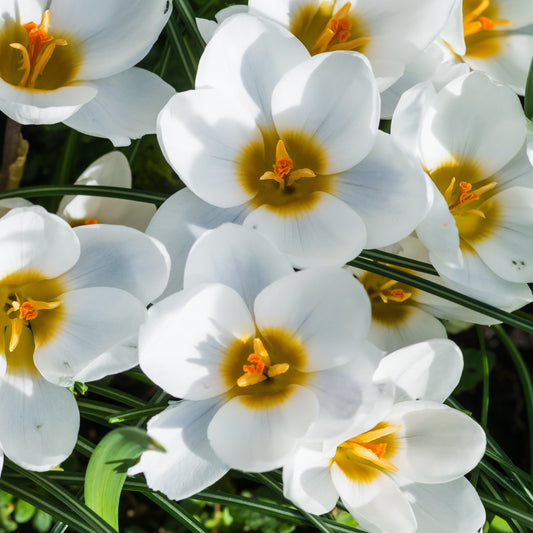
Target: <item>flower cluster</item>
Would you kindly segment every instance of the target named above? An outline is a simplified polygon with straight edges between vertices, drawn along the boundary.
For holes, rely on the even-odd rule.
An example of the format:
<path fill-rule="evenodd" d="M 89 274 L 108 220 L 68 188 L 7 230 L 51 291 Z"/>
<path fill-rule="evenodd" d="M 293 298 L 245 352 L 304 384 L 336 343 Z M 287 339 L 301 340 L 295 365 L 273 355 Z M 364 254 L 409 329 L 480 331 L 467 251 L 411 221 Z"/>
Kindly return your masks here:
<path fill-rule="evenodd" d="M 48 470 L 69 457 L 78 436 L 79 412 L 69 386 L 124 371 L 136 365 L 151 381 L 177 400 L 147 423 L 147 433 L 165 449 L 145 451 L 129 474 L 144 473 L 149 487 L 179 501 L 207 488 L 232 469 L 256 473 L 282 468 L 284 495 L 307 513 L 328 514 L 340 500 L 361 527 L 372 533 L 473 533 L 484 525 L 485 512 L 476 491 L 464 476 L 478 464 L 485 452 L 486 434 L 473 418 L 444 404 L 460 380 L 463 358 L 439 318 L 491 325 L 496 320 L 382 274 L 365 271 L 347 264 L 364 250 L 381 248 L 393 258 L 431 263 L 435 272 L 422 278 L 512 312 L 533 300 L 528 284 L 533 282 L 533 174 L 530 134 L 517 92 L 523 94 L 528 63 L 533 51 L 533 7 L 526 1 L 415 0 L 299 1 L 249 0 L 248 6 L 226 8 L 213 21 L 197 20 L 207 44 L 199 62 L 194 89 L 177 93 L 155 74 L 133 66 L 148 53 L 172 13 L 166 0 L 0 2 L 0 110 L 20 124 L 62 123 L 90 135 L 109 138 L 117 147 L 154 132 L 166 160 L 186 186 L 160 205 L 93 196 L 64 196 L 56 216 L 22 199 L 0 203 L 0 292 L 4 341 L 0 359 L 0 397 L 6 406 L 0 418 L 0 446 L 8 458 L 27 469 Z M 91 163 L 75 184 L 131 188 L 131 172 L 125 156 L 114 151 Z M 390 133 L 380 130 L 380 119 L 390 118 Z"/>

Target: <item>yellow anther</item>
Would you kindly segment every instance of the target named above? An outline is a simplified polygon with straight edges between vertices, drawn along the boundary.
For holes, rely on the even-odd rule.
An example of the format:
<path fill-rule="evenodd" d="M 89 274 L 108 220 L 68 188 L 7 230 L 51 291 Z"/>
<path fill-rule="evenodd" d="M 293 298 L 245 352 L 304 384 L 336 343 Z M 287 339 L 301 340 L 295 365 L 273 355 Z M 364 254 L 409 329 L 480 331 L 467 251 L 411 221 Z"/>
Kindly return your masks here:
<path fill-rule="evenodd" d="M 512 25 L 511 21 L 504 19 L 500 19 L 494 20 L 482 15 L 490 5 L 490 0 L 482 0 L 478 6 L 470 12 L 463 16 L 463 32 L 465 37 L 481 32 L 494 29 L 494 27 L 504 25 Z"/>
<path fill-rule="evenodd" d="M 406 292 L 402 289 L 398 288 L 390 290 L 390 288 L 399 283 L 395 280 L 389 280 L 379 286 L 372 288 L 368 291 L 368 295 L 370 299 L 379 298 L 384 303 L 388 303 L 389 301 L 398 302 L 400 303 L 408 299 L 412 296 L 412 292 Z"/>
<path fill-rule="evenodd" d="M 459 182 L 459 191 L 455 192 L 455 187 L 456 179 L 453 177 L 449 185 L 444 193 L 444 197 L 448 205 L 450 212 L 455 216 L 467 214 L 474 214 L 483 218 L 485 218 L 485 214 L 480 210 L 476 208 L 464 208 L 470 203 L 480 199 L 482 195 L 490 191 L 497 185 L 496 182 L 491 182 L 476 189 L 472 190 L 473 187 L 471 183 L 463 181 Z M 451 201 L 454 194 L 457 194 L 455 201 Z"/>
<path fill-rule="evenodd" d="M 254 353 L 250 354 L 247 360 L 252 364 L 243 366 L 244 374 L 237 379 L 237 386 L 242 387 L 252 386 L 265 380 L 286 373 L 289 369 L 289 364 L 283 363 L 272 365 L 270 357 L 260 338 L 255 338 L 253 342 Z"/>

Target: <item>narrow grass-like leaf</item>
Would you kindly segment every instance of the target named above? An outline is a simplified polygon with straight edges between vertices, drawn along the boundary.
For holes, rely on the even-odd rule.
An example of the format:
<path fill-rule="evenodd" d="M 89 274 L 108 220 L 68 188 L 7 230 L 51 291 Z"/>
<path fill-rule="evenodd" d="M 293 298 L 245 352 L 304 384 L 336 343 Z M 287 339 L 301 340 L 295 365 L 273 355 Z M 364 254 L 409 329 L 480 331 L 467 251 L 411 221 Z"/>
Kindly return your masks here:
<path fill-rule="evenodd" d="M 5 191 L 0 192 L 0 199 L 17 197 L 30 198 L 49 197 L 67 195 L 101 196 L 159 204 L 163 203 L 169 196 L 169 194 L 147 191 L 136 189 L 128 189 L 120 187 L 104 186 L 95 186 L 75 185 L 53 186 L 48 185 L 46 186 L 35 186 L 18 188 L 13 190 Z"/>
<path fill-rule="evenodd" d="M 533 333 L 533 322 L 507 312 L 465 295 L 459 292 L 446 288 L 436 283 L 426 280 L 397 268 L 391 267 L 372 261 L 360 258 L 357 258 L 349 262 L 350 265 L 387 277 L 425 291 L 484 314 L 523 330 L 529 333 Z"/>
<path fill-rule="evenodd" d="M 51 496 L 58 500 L 62 504 L 66 506 L 71 514 L 75 514 L 82 522 L 88 526 L 91 533 L 97 532 L 100 533 L 110 533 L 115 530 L 111 527 L 91 509 L 81 503 L 71 494 L 61 486 L 48 479 L 46 475 L 35 472 L 25 470 L 9 461 L 9 468 L 19 473 L 24 477 L 32 481 Z M 41 508 L 24 497 L 24 499 L 37 507 Z M 57 516 L 58 519 L 65 521 L 63 517 Z M 42 510 L 49 512 L 46 508 Z"/>
<path fill-rule="evenodd" d="M 504 346 L 511 358 L 515 366 L 522 386 L 524 401 L 526 405 L 526 409 L 528 421 L 529 446 L 530 454 L 529 458 L 530 464 L 530 472 L 533 472 L 533 382 L 528 367 L 523 358 L 520 352 L 502 327 L 495 324 L 492 328 Z"/>
<path fill-rule="evenodd" d="M 525 89 L 524 110 L 526 115 L 528 119 L 533 120 L 533 56 L 531 61 Z"/>
<path fill-rule="evenodd" d="M 496 500 L 495 498 L 481 495 L 481 499 L 486 508 L 496 513 L 500 516 L 506 519 L 513 519 L 526 527 L 528 531 L 533 531 L 533 514 L 527 512 L 512 506 L 505 502 Z"/>
<path fill-rule="evenodd" d="M 358 257 L 365 259 L 373 260 L 399 267 L 406 268 L 424 273 L 434 275 L 438 275 L 438 273 L 431 264 L 390 253 L 378 250 L 363 250 Z"/>
<path fill-rule="evenodd" d="M 196 72 L 195 66 L 191 65 L 190 58 L 186 51 L 186 47 L 179 27 L 176 19 L 172 15 L 166 26 L 166 32 L 173 47 L 180 59 L 186 76 L 189 83 L 190 89 L 194 88 Z"/>
<path fill-rule="evenodd" d="M 90 383 L 88 386 L 90 392 L 106 398 L 112 400 L 114 400 L 127 406 L 140 408 L 146 405 L 146 402 L 140 400 L 136 397 L 129 394 L 123 392 L 117 389 L 107 386 Z"/>
<path fill-rule="evenodd" d="M 206 44 L 203 38 L 198 29 L 195 18 L 195 14 L 190 5 L 188 0 L 174 0 L 174 7 L 180 14 L 184 24 L 188 32 L 194 39 L 195 43 L 198 47 L 200 52 L 202 52 Z"/>
<path fill-rule="evenodd" d="M 157 443 L 150 438 L 146 432 L 138 428 L 124 427 L 112 431 L 105 436 L 96 447 L 89 461 L 85 478 L 85 504 L 94 511 L 115 529 L 118 531 L 118 512 L 120 496 L 127 474 L 127 469 L 135 463 L 143 452 L 148 449 L 163 449 Z"/>
<path fill-rule="evenodd" d="M 479 464 L 479 470 L 492 479 L 511 494 L 522 501 L 527 506 L 531 506 L 533 509 L 533 501 L 525 494 L 517 488 L 517 486 L 509 480 L 509 476 L 503 474 L 489 463 L 485 458 Z"/>
<path fill-rule="evenodd" d="M 149 408 L 165 404 L 167 407 L 171 396 L 162 389 L 158 389 L 157 391 L 145 406 Z M 148 419 L 151 414 L 139 418 L 135 424 L 136 427 L 141 427 L 146 423 Z"/>
<path fill-rule="evenodd" d="M 60 185 L 67 184 L 71 181 L 74 155 L 78 144 L 79 134 L 76 130 L 70 130 L 67 137 L 63 150 L 58 171 L 51 182 L 55 185 Z"/>
<path fill-rule="evenodd" d="M 160 413 L 168 406 L 168 402 L 162 405 L 148 406 L 136 409 L 129 410 L 118 412 L 115 411 L 108 416 L 107 417 L 108 422 L 112 424 L 121 423 L 127 421 L 136 420 L 140 418 L 146 417 L 150 417 Z"/>
<path fill-rule="evenodd" d="M 160 493 L 150 492 L 144 492 L 145 496 L 155 503 L 166 512 L 175 518 L 179 522 L 187 528 L 187 531 L 194 533 L 208 533 L 208 530 L 189 513 L 178 504 L 170 500 Z"/>

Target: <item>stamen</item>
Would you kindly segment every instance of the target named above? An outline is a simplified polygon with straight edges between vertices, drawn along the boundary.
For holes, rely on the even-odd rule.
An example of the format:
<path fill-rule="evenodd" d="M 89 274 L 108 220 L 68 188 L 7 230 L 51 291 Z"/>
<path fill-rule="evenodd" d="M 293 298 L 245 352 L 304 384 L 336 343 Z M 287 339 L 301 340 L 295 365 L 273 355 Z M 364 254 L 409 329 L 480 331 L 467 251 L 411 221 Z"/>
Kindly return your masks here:
<path fill-rule="evenodd" d="M 272 179 L 278 182 L 281 186 L 281 190 L 284 190 L 286 186 L 291 186 L 299 179 L 307 177 L 315 177 L 316 175 L 312 170 L 305 168 L 293 171 L 293 161 L 290 157 L 282 140 L 279 140 L 276 147 L 276 162 L 273 166 L 275 172 L 269 171 L 265 172 L 258 180 L 265 180 Z"/>
<path fill-rule="evenodd" d="M 237 383 L 238 387 L 245 387 L 253 385 L 287 372 L 289 368 L 289 364 L 283 363 L 272 365 L 270 357 L 260 338 L 254 338 L 253 345 L 254 349 L 254 353 L 250 354 L 247 360 L 253 364 L 249 365 L 243 365 L 244 374 L 238 378 Z"/>
<path fill-rule="evenodd" d="M 450 202 L 454 192 L 455 179 L 454 176 L 444 194 L 444 197 L 448 204 L 450 212 L 455 216 L 467 214 L 474 214 L 485 219 L 485 215 L 481 210 L 472 208 L 470 209 L 465 209 L 461 207 L 473 201 L 479 200 L 482 195 L 490 191 L 496 186 L 496 182 L 491 182 L 472 191 L 472 184 L 468 182 L 462 181 L 459 184 L 459 191 L 457 199 L 453 202 Z"/>
<path fill-rule="evenodd" d="M 19 68 L 23 73 L 22 78 L 17 85 L 32 88 L 33 88 L 39 76 L 41 76 L 45 68 L 52 56 L 56 46 L 64 46 L 68 44 L 65 39 L 56 39 L 52 36 L 48 36 L 49 20 L 49 9 L 43 13 L 40 26 L 37 26 L 34 22 L 30 22 L 23 25 L 28 37 L 28 48 L 20 43 L 10 43 L 11 47 L 20 51 L 22 55 L 21 60 L 21 64 Z"/>
<path fill-rule="evenodd" d="M 85 221 L 85 225 L 91 225 L 98 224 L 98 220 L 94 218 L 90 218 Z"/>
<path fill-rule="evenodd" d="M 463 17 L 463 32 L 465 37 L 484 31 L 493 30 L 496 26 L 507 25 L 512 25 L 511 21 L 504 19 L 493 20 L 485 16 L 481 16 L 490 5 L 490 0 L 482 0 L 482 2 L 473 10 Z"/>
<path fill-rule="evenodd" d="M 370 299 L 373 299 L 379 297 L 383 303 L 388 303 L 389 301 L 398 302 L 400 303 L 408 299 L 412 296 L 412 292 L 405 292 L 403 289 L 399 288 L 388 290 L 399 282 L 395 280 L 389 280 L 384 283 L 376 288 L 368 291 L 368 295 Z"/>

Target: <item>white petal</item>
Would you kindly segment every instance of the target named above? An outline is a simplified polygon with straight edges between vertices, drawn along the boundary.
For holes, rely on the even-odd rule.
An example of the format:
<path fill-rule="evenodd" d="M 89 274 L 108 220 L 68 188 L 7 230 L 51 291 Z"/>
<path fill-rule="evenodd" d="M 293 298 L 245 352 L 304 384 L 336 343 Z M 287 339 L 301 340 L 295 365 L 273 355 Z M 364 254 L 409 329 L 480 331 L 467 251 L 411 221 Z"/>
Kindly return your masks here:
<path fill-rule="evenodd" d="M 529 34 L 521 33 L 494 32 L 494 36 L 483 41 L 488 50 L 494 49 L 498 51 L 488 57 L 467 54 L 462 58 L 472 69 L 483 71 L 495 80 L 509 86 L 520 95 L 524 95 L 527 77 L 533 46 L 533 31 L 530 26 Z M 515 19 L 521 24 L 522 14 Z M 526 6 L 522 5 L 522 10 Z"/>
<path fill-rule="evenodd" d="M 97 96 L 86 104 L 78 111 L 63 122 L 69 126 L 83 133 L 94 136 L 108 138 L 112 141 L 115 146 L 126 146 L 130 144 L 131 139 L 139 138 L 146 134 L 155 133 L 157 116 L 163 107 L 175 93 L 174 89 L 158 76 L 149 71 L 138 68 L 131 68 L 123 72 L 105 78 L 90 82 L 90 86 L 97 90 Z M 147 93 L 150 97 L 146 98 Z"/>
<path fill-rule="evenodd" d="M 182 289 L 185 264 L 189 251 L 197 239 L 207 230 L 216 228 L 226 222 L 239 222 L 248 211 L 246 205 L 227 209 L 214 207 L 200 199 L 188 189 L 184 188 L 174 194 L 163 203 L 151 220 L 146 233 L 162 242 L 168 251 L 171 261 L 170 275 L 167 287 L 159 298 L 160 299 Z"/>
<path fill-rule="evenodd" d="M 2 245 L 2 253 L 0 257 L 0 279 L 15 273 L 33 272 L 43 278 L 55 278 L 73 266 L 78 259 L 80 251 L 80 245 L 77 237 L 72 229 L 65 221 L 55 215 L 49 214 L 40 205 L 26 208 L 16 208 L 4 215 L 0 220 L 0 241 Z"/>
<path fill-rule="evenodd" d="M 496 194 L 489 201 L 497 205 L 498 214 L 497 225 L 488 237 L 478 241 L 474 241 L 470 243 L 481 258 L 495 273 L 507 281 L 516 282 L 533 282 L 533 244 L 531 240 L 533 229 L 533 189 L 522 187 L 513 187 Z"/>
<path fill-rule="evenodd" d="M 238 14 L 225 21 L 207 46 L 199 63 L 196 79 L 196 88 L 207 87 L 214 87 L 225 90 L 241 103 L 261 127 L 271 126 L 271 96 L 275 85 L 288 69 L 309 58 L 309 54 L 301 42 L 283 28 L 267 20 L 245 14 Z M 268 63 L 268 68 L 263 67 Z"/>
<path fill-rule="evenodd" d="M 466 48 L 463 32 L 463 4 L 462 0 L 455 0 L 450 16 L 441 34 L 442 39 L 449 44 L 455 53 L 459 55 L 464 55 Z"/>
<path fill-rule="evenodd" d="M 80 79 L 95 79 L 109 76 L 133 66 L 145 56 L 159 35 L 170 15 L 172 4 L 164 0 L 152 0 L 148 2 L 141 0 L 116 0 L 112 2 L 105 0 L 92 0 L 90 4 L 80 0 L 53 0 L 50 12 L 50 32 L 59 39 L 63 34 L 74 36 L 75 40 L 82 43 L 82 53 L 80 69 L 77 74 Z"/>
<path fill-rule="evenodd" d="M 370 307 L 367 295 L 361 284 L 343 269 L 325 268 L 313 268 L 296 273 L 274 282 L 258 295 L 254 308 L 257 326 L 261 331 L 272 328 L 279 328 L 292 334 L 302 343 L 306 356 L 305 366 L 297 369 L 304 372 L 314 372 L 337 366 L 348 362 L 357 356 L 358 345 L 365 339 L 370 320 Z"/>
<path fill-rule="evenodd" d="M 72 393 L 66 389 L 49 383 L 34 368 L 16 372 L 9 372 L 0 380 L 0 401 L 3 406 L 0 417 L 0 444 L 8 457 L 17 464 L 29 470 L 45 471 L 56 466 L 67 458 L 72 451 L 76 442 L 79 425 L 79 411 Z"/>
<path fill-rule="evenodd" d="M 39 22 L 48 2 L 47 0 L 25 0 L 24 2 L 20 2 L 20 0 L 4 0 L 2 5 L 3 15 L 8 15 L 7 20 L 12 19 L 22 24 L 32 21 Z"/>
<path fill-rule="evenodd" d="M 249 5 L 250 13 L 258 16 L 270 18 L 283 26 L 287 28 L 290 26 L 291 21 L 300 9 L 318 4 L 317 0 L 277 0 L 275 3 L 270 0 L 249 0 L 248 5 Z"/>
<path fill-rule="evenodd" d="M 208 487 L 222 477 L 229 469 L 214 453 L 207 439 L 207 427 L 218 407 L 217 402 L 210 400 L 202 401 L 184 401 L 171 405 L 164 411 L 150 420 L 147 427 L 148 435 L 165 448 L 165 452 L 157 451 L 147 451 L 142 454 L 139 464 L 133 467 L 129 473 L 143 472 L 149 487 L 162 492 L 172 499 L 177 500 L 187 498 Z"/>
<path fill-rule="evenodd" d="M 28 200 L 24 198 L 8 198 L 0 200 L 0 217 L 8 212 L 12 209 L 16 207 L 30 207 L 34 205 Z"/>
<path fill-rule="evenodd" d="M 137 230 L 124 226 L 96 224 L 74 228 L 81 244 L 80 261 L 61 278 L 72 289 L 103 286 L 119 288 L 131 293 L 145 304 L 154 300 L 163 290 L 167 283 L 169 268 L 169 258 L 161 243 Z"/>
<path fill-rule="evenodd" d="M 233 207 L 245 202 L 253 197 L 254 193 L 245 189 L 238 175 L 238 162 L 244 148 L 254 142 L 263 145 L 262 135 L 252 117 L 235 97 L 214 89 L 204 89 L 179 93 L 171 99 L 161 112 L 158 119 L 158 140 L 167 160 L 184 182 L 202 199 L 218 207 Z"/>
<path fill-rule="evenodd" d="M 286 463 L 283 468 L 283 484 L 284 496 L 289 499 L 300 508 L 309 513 L 320 514 L 327 513 L 333 509 L 338 499 L 338 494 L 331 480 L 329 470 L 331 458 L 322 452 L 321 445 L 306 445 L 299 447 Z"/>
<path fill-rule="evenodd" d="M 205 234 L 194 244 L 189 254 L 185 268 L 184 283 L 185 288 L 204 283 L 221 283 L 232 288 L 243 298 L 249 309 L 253 310 L 255 298 L 263 289 L 275 281 L 294 272 L 293 268 L 287 258 L 277 250 L 265 239 L 251 229 L 233 224 L 226 224 Z"/>
<path fill-rule="evenodd" d="M 451 161 L 460 163 L 465 162 L 476 165 L 482 176 L 489 176 L 496 172 L 512 159 L 525 141 L 525 125 L 522 108 L 519 100 L 512 90 L 507 87 L 493 83 L 483 73 L 473 72 L 464 77 L 452 81 L 435 98 L 430 109 L 424 118 L 421 133 L 421 151 L 425 167 L 431 171 Z M 508 133 L 504 136 L 500 135 L 502 130 Z"/>
<path fill-rule="evenodd" d="M 461 351 L 455 343 L 446 339 L 435 339 L 406 347 L 389 354 L 382 359 L 374 376 L 375 381 L 389 379 L 394 382 L 396 389 L 395 398 L 396 402 L 407 400 L 428 400 L 442 403 L 452 392 L 459 382 L 463 367 L 463 359 Z"/>
<path fill-rule="evenodd" d="M 336 52 L 319 54 L 293 68 L 281 78 L 272 95 L 272 112 L 276 129 L 282 139 L 285 132 L 303 132 L 312 139 L 323 151 L 325 155 L 323 174 L 330 174 L 347 170 L 363 159 L 371 150 L 375 141 L 379 119 L 379 95 L 369 63 L 363 55 L 350 52 Z"/>
<path fill-rule="evenodd" d="M 141 327 L 139 335 L 139 353 L 141 369 L 158 385 L 176 397 L 198 400 L 212 397 L 225 392 L 236 384 L 224 379 L 223 365 L 225 352 L 235 340 L 250 338 L 256 331 L 249 311 L 241 297 L 233 290 L 223 285 L 210 284 L 195 286 L 170 296 L 152 306 L 149 311 L 146 323 Z"/>
<path fill-rule="evenodd" d="M 267 471 L 282 466 L 289 455 L 301 439 L 317 415 L 318 403 L 313 393 L 298 385 L 291 385 L 284 400 L 273 405 L 261 406 L 249 405 L 245 396 L 236 396 L 223 405 L 214 416 L 208 428 L 208 439 L 219 458 L 231 467 L 250 472 L 258 472 Z"/>
<path fill-rule="evenodd" d="M 396 435 L 400 442 L 397 450 L 390 460 L 398 468 L 401 475 L 411 480 L 423 483 L 443 483 L 459 478 L 474 468 L 482 458 L 485 450 L 486 436 L 480 425 L 464 413 L 434 402 L 414 401 L 407 401 L 395 405 L 387 417 L 387 423 L 394 425 L 398 424 L 402 426 Z"/>
<path fill-rule="evenodd" d="M 72 384 L 75 376 L 84 370 L 96 358 L 108 349 L 134 336 L 145 317 L 145 308 L 138 300 L 128 293 L 119 289 L 95 287 L 86 289 L 81 289 L 62 294 L 57 298 L 61 303 L 60 307 L 52 312 L 60 314 L 60 320 L 50 332 L 47 328 L 49 321 L 38 322 L 41 317 L 34 318 L 33 331 L 36 345 L 34 359 L 37 368 L 51 382 L 67 386 Z"/>
<path fill-rule="evenodd" d="M 107 376 L 116 374 L 131 369 L 139 363 L 137 340 L 137 334 L 131 339 L 124 343 L 119 344 L 107 350 L 94 359 L 93 361 L 74 376 L 73 381 L 84 383 L 99 380 Z"/>
<path fill-rule="evenodd" d="M 327 193 L 317 192 L 313 194 L 314 203 L 308 207 L 300 207 L 291 212 L 289 206 L 286 212 L 278 212 L 265 205 L 259 207 L 249 214 L 244 221 L 244 225 L 255 229 L 268 239 L 281 251 L 287 255 L 295 267 L 300 268 L 322 265 L 342 265 L 360 253 L 366 242 L 366 228 L 361 218 L 345 203 Z"/>
<path fill-rule="evenodd" d="M 400 485 L 403 493 L 410 503 L 418 524 L 418 531 L 436 533 L 474 533 L 484 526 L 486 514 L 483 505 L 475 489 L 463 476 L 462 477 L 456 480 L 442 484 L 430 484 L 412 483 L 405 480 Z"/>
<path fill-rule="evenodd" d="M 419 308 L 415 305 L 403 304 L 404 306 L 401 313 L 393 323 L 382 322 L 378 319 L 373 319 L 370 328 L 368 339 L 381 349 L 387 352 L 393 351 L 408 345 L 434 338 L 447 338 L 446 330 L 440 321 L 427 312 Z"/>
<path fill-rule="evenodd" d="M 0 78 L 0 110 L 16 122 L 23 124 L 53 124 L 63 121 L 72 115 L 82 106 L 94 98 L 97 93 L 96 89 L 87 84 L 71 85 L 54 90 L 45 91 L 22 89 L 9 84 Z"/>
<path fill-rule="evenodd" d="M 417 529 L 416 521 L 412 510 L 407 500 L 393 480 L 384 473 L 377 472 L 376 477 L 369 482 L 359 482 L 350 480 L 334 462 L 331 468 L 331 474 L 334 485 L 347 509 L 361 527 L 370 533 L 396 532 L 407 533 L 415 533 Z"/>
<path fill-rule="evenodd" d="M 348 204 L 364 221 L 367 231 L 367 242 L 364 248 L 375 248 L 387 246 L 397 242 L 411 233 L 424 217 L 429 209 L 432 198 L 433 190 L 428 184 L 425 174 L 417 163 L 408 157 L 396 144 L 391 136 L 379 131 L 375 144 L 369 155 L 354 167 L 336 176 L 335 196 Z"/>
<path fill-rule="evenodd" d="M 527 153 L 527 142 L 519 151 L 513 159 L 498 172 L 493 176 L 489 178 L 489 181 L 496 181 L 498 184 L 498 188 L 506 188 L 518 186 L 533 188 L 533 167 Z"/>

